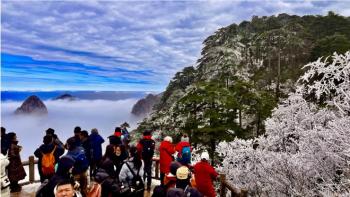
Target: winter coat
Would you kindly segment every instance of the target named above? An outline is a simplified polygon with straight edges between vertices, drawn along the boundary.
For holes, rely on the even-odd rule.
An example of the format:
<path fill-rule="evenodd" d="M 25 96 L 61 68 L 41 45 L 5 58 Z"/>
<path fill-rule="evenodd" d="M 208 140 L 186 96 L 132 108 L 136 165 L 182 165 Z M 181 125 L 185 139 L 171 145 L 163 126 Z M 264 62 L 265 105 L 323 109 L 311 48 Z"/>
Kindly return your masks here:
<path fill-rule="evenodd" d="M 6 134 L 2 136 L 1 137 L 1 152 L 3 155 L 7 155 L 8 151 L 8 148 L 9 150 L 11 143 L 10 145 L 10 140 L 7 138 L 9 138 L 7 134 Z"/>
<path fill-rule="evenodd" d="M 128 154 L 125 150 L 124 152 L 122 152 L 120 156 L 114 155 L 113 156 L 112 160 L 114 165 L 116 168 L 116 172 L 117 176 L 119 174 L 122 167 L 124 163 L 124 161 L 128 158 Z"/>
<path fill-rule="evenodd" d="M 100 168 L 104 169 L 106 172 L 107 174 L 108 172 L 109 177 L 114 178 L 116 178 L 117 175 L 115 169 L 114 170 L 114 165 L 112 159 L 111 159 L 107 157 L 106 157 L 101 161 L 100 166 Z"/>
<path fill-rule="evenodd" d="M 10 146 L 9 153 L 8 151 L 9 162 L 10 162 L 8 166 L 8 177 L 11 182 L 15 181 L 19 181 L 25 178 L 26 177 L 26 173 L 22 164 L 20 156 L 20 146 L 19 146 L 16 144 L 12 143 Z"/>
<path fill-rule="evenodd" d="M 54 150 L 55 146 L 55 145 L 51 143 L 52 144 L 46 144 L 48 145 L 43 144 L 37 149 L 35 150 L 34 154 L 38 159 L 38 169 L 40 177 L 42 177 L 42 169 L 41 164 L 42 166 L 42 160 L 43 154 L 51 153 Z M 55 165 L 58 161 L 60 156 L 63 155 L 64 151 L 64 150 L 61 146 L 57 146 L 56 144 L 56 149 L 54 153 L 55 161 Z"/>
<path fill-rule="evenodd" d="M 180 155 L 182 151 L 182 149 L 183 147 L 190 146 L 191 148 L 191 152 L 192 151 L 192 147 L 190 145 L 190 143 L 188 142 L 179 142 L 175 147 L 175 151 L 179 153 Z"/>
<path fill-rule="evenodd" d="M 88 138 L 86 139 L 84 140 L 86 141 L 81 141 L 82 146 L 84 149 L 86 158 L 88 159 L 90 165 L 92 161 L 92 154 L 93 150 L 91 146 L 91 144 L 89 138 Z"/>
<path fill-rule="evenodd" d="M 169 188 L 174 188 L 176 185 L 176 180 L 177 180 L 176 176 L 170 173 L 168 173 L 164 178 L 164 185 L 166 186 L 166 190 L 171 189 Z"/>
<path fill-rule="evenodd" d="M 172 156 L 175 152 L 175 150 L 173 144 L 167 141 L 162 141 L 159 148 L 160 156 L 160 172 L 163 173 L 169 173 L 170 171 L 170 165 L 173 160 L 173 156 Z"/>
<path fill-rule="evenodd" d="M 92 157 L 94 161 L 98 161 L 101 160 L 102 156 L 102 144 L 103 144 L 105 140 L 97 133 L 91 133 L 89 137 L 92 149 L 93 149 L 93 152 Z"/>
<path fill-rule="evenodd" d="M 137 151 L 139 155 L 139 157 L 143 159 L 144 161 L 145 159 L 145 157 L 144 159 L 142 155 L 143 149 L 143 142 L 146 140 L 151 140 L 155 143 L 153 139 L 152 140 L 152 136 L 143 136 L 143 137 L 138 143 L 136 147 L 137 147 Z M 147 160 L 151 161 L 153 159 L 151 158 Z M 152 156 L 153 158 L 153 155 Z"/>
<path fill-rule="evenodd" d="M 189 186 L 184 190 L 180 188 L 171 188 L 167 191 L 167 195 L 165 196 L 170 197 L 181 197 L 185 196 L 188 197 L 186 196 L 193 197 L 202 197 L 203 195 L 196 189 Z"/>
<path fill-rule="evenodd" d="M 194 171 L 197 188 L 204 196 L 213 197 L 215 197 L 216 196 L 212 181 L 218 176 L 218 174 L 215 170 L 208 162 L 204 161 L 201 161 L 194 165 Z"/>
<path fill-rule="evenodd" d="M 131 185 L 132 181 L 133 175 L 128 166 L 124 163 L 119 174 L 119 181 L 125 184 Z M 141 177 L 143 177 L 144 173 L 144 164 L 142 160 L 142 164 L 140 168 L 141 169 L 137 169 L 134 167 L 134 163 L 132 162 L 133 158 L 130 158 L 127 162 L 131 169 L 133 169 L 134 174 L 136 175 L 138 170 L 139 170 L 139 175 Z"/>
<path fill-rule="evenodd" d="M 89 164 L 87 159 L 85 153 L 84 149 L 80 146 L 79 146 L 72 150 L 69 150 L 66 155 L 72 157 L 75 161 L 74 167 L 73 170 L 73 175 L 76 175 L 86 171 L 88 168 Z"/>

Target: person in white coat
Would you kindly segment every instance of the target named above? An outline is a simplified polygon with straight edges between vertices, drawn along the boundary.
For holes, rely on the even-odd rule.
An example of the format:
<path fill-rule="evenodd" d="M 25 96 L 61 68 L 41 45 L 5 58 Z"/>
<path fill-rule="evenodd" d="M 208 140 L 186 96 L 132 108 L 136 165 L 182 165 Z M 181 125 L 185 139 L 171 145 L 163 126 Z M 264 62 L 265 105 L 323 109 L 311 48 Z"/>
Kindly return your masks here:
<path fill-rule="evenodd" d="M 10 187 L 10 182 L 6 173 L 6 168 L 9 164 L 9 161 L 7 157 L 1 153 L 0 154 L 0 158 L 1 176 L 1 194 L 0 196 L 7 197 L 11 196 L 10 195 L 10 190 L 9 185 Z"/>
<path fill-rule="evenodd" d="M 136 147 L 132 146 L 129 151 L 130 151 L 130 155 L 129 157 L 123 165 L 119 174 L 119 181 L 123 183 L 125 185 L 131 186 L 132 184 L 133 174 L 137 175 L 137 172 L 140 177 L 143 177 L 144 171 L 143 169 L 144 167 L 143 161 L 140 159 L 140 155 L 137 151 Z M 133 171 L 133 173 L 131 172 L 130 167 Z"/>

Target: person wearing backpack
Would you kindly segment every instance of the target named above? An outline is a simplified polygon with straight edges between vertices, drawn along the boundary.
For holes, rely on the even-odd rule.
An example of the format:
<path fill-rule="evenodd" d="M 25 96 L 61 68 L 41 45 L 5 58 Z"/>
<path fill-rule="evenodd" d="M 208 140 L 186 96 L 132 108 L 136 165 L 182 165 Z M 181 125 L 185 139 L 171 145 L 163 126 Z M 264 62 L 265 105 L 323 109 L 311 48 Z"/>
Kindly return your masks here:
<path fill-rule="evenodd" d="M 170 165 L 173 160 L 173 154 L 176 152 L 172 143 L 172 139 L 170 136 L 166 136 L 159 146 L 160 158 L 159 156 L 160 162 L 160 178 L 161 184 L 162 186 L 164 184 L 164 180 L 165 174 L 169 173 L 170 169 Z"/>
<path fill-rule="evenodd" d="M 194 165 L 194 171 L 197 189 L 205 196 L 210 197 L 215 197 L 216 195 L 214 187 L 212 181 L 216 179 L 218 175 L 218 174 L 215 170 L 209 163 L 209 155 L 206 151 L 201 154 L 201 161 L 200 161 Z"/>
<path fill-rule="evenodd" d="M 144 163 L 144 172 L 145 172 L 143 176 L 145 181 L 147 177 L 147 190 L 150 191 L 152 178 L 152 165 L 153 161 L 152 161 L 154 153 L 155 146 L 155 142 L 152 138 L 151 133 L 151 131 L 147 130 L 143 132 L 143 137 L 139 142 L 137 146 L 137 150 L 138 150 L 142 159 Z"/>
<path fill-rule="evenodd" d="M 39 188 L 36 193 L 36 197 L 55 197 L 54 190 L 55 187 L 60 181 L 70 179 L 68 180 L 74 181 L 74 179 L 72 173 L 73 168 L 75 161 L 72 157 L 64 155 L 58 160 L 57 167 L 56 171 L 54 175 L 48 182 L 44 181 Z"/>
<path fill-rule="evenodd" d="M 56 144 L 56 145 L 61 147 L 64 148 L 64 144 L 63 143 L 58 137 L 55 133 L 55 130 L 51 128 L 48 128 L 46 131 L 46 135 L 51 135 L 53 139 L 53 143 Z"/>
<path fill-rule="evenodd" d="M 138 151 L 136 147 L 132 146 L 129 151 L 130 151 L 130 155 L 128 159 L 123 165 L 121 170 L 119 174 L 119 181 L 124 185 L 128 186 L 132 188 L 133 192 L 132 196 L 143 196 L 144 192 L 144 183 L 142 178 L 144 174 L 144 162 L 140 159 Z"/>
<path fill-rule="evenodd" d="M 189 170 L 188 167 L 184 166 L 181 167 L 176 170 L 176 179 L 177 177 L 176 183 L 174 188 L 170 188 L 167 192 L 167 197 L 176 197 L 180 196 L 193 197 L 202 197 L 203 195 L 196 189 L 192 187 L 191 186 L 190 181 L 191 175 Z"/>
<path fill-rule="evenodd" d="M 43 143 L 40 147 L 35 150 L 34 154 L 38 159 L 38 170 L 40 177 L 40 182 L 42 183 L 45 179 L 49 179 L 54 175 L 55 171 L 55 166 L 58 161 L 60 156 L 64 154 L 64 150 L 63 147 L 56 145 L 53 141 L 53 139 L 51 135 L 47 135 L 43 137 Z"/>
<path fill-rule="evenodd" d="M 176 151 L 178 152 L 177 157 L 177 161 L 179 161 L 182 165 L 186 165 L 186 166 L 190 165 L 191 161 L 191 157 L 192 147 L 190 145 L 189 141 L 189 137 L 185 134 L 181 137 L 181 141 L 176 145 L 175 150 Z"/>
<path fill-rule="evenodd" d="M 72 172 L 75 180 L 79 182 L 82 195 L 86 197 L 87 189 L 87 172 L 89 165 L 88 159 L 86 157 L 83 147 L 79 146 L 77 146 L 76 137 L 72 137 L 68 139 L 66 144 L 67 144 L 68 151 L 66 155 L 71 157 L 75 160 L 74 167 Z"/>

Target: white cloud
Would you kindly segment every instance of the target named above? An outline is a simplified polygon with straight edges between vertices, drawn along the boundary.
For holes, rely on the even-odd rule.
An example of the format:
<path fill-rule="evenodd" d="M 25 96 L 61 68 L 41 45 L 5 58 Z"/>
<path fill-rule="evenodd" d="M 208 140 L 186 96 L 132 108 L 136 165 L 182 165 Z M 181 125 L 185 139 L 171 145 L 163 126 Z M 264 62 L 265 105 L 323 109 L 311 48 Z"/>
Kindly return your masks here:
<path fill-rule="evenodd" d="M 115 127 L 126 121 L 130 124 L 132 128 L 136 128 L 139 118 L 133 116 L 130 112 L 133 105 L 138 100 L 134 99 L 127 99 L 118 101 L 96 100 L 62 101 L 43 101 L 47 107 L 49 112 L 48 116 L 43 117 L 17 116 L 12 112 L 22 104 L 19 102 L 2 102 L 1 111 L 1 125 L 7 129 L 7 132 L 16 132 L 19 139 L 19 144 L 23 146 L 23 150 L 21 156 L 26 159 L 29 155 L 32 155 L 35 150 L 42 142 L 42 138 L 47 128 L 54 128 L 56 133 L 63 142 L 69 137 L 73 136 L 73 130 L 75 126 L 79 126 L 90 133 L 91 128 L 98 128 L 101 135 L 107 141 L 104 143 L 108 143 L 107 137 L 113 133 Z"/>

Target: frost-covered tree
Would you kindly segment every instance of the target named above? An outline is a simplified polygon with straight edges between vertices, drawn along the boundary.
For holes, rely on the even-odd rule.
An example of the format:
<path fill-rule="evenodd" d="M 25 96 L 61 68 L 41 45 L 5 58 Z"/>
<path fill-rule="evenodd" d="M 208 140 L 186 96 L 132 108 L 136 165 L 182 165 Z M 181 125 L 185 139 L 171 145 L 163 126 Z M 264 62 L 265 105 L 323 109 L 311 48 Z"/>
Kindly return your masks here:
<path fill-rule="evenodd" d="M 266 121 L 266 135 L 250 140 L 242 140 L 238 139 L 230 143 L 222 142 L 216 149 L 224 156 L 221 169 L 236 186 L 247 188 L 251 195 L 262 196 L 350 196 L 350 118 L 349 114 L 350 92 L 350 51 L 342 55 L 334 54 L 332 58 L 320 59 L 304 66 L 308 69 L 303 76 L 299 79 L 297 91 L 293 93 L 274 110 L 271 118 Z"/>

